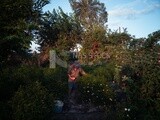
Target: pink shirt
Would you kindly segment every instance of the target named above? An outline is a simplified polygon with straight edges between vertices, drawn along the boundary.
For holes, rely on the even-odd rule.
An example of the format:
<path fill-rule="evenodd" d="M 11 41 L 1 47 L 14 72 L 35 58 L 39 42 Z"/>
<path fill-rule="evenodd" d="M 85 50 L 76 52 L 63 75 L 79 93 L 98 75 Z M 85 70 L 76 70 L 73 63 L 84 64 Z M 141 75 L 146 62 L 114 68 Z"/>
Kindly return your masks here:
<path fill-rule="evenodd" d="M 82 68 L 77 68 L 73 66 L 70 66 L 74 68 L 70 68 L 69 73 L 68 71 L 69 81 L 73 81 L 76 80 L 76 77 L 77 79 L 80 74 L 84 75 L 85 73 Z"/>

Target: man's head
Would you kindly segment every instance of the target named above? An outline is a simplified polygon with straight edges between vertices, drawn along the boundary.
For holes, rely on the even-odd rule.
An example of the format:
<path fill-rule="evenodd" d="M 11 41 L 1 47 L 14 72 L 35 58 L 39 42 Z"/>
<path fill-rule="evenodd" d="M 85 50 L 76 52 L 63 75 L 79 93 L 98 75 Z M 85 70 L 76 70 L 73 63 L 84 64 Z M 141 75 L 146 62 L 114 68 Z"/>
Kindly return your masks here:
<path fill-rule="evenodd" d="M 76 68 L 80 68 L 81 66 L 79 62 L 77 61 L 75 61 L 74 64 Z"/>

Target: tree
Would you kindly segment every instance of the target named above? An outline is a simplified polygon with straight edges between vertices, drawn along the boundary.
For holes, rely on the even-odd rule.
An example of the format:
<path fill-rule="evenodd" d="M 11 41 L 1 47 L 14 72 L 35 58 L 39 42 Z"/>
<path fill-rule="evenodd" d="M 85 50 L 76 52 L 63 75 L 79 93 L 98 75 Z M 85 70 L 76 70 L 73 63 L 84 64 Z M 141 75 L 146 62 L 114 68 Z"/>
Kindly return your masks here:
<path fill-rule="evenodd" d="M 38 43 L 40 46 L 40 52 L 41 50 L 40 56 L 41 62 L 43 58 L 44 60 L 42 61 L 47 61 L 49 57 L 49 50 L 53 49 L 57 51 L 57 52 L 68 51 L 72 48 L 76 46 L 76 44 L 80 42 L 81 40 L 81 36 L 82 28 L 80 25 L 80 24 L 76 18 L 72 15 L 71 14 L 69 15 L 63 12 L 64 11 L 60 8 L 56 11 L 54 8 L 52 12 L 49 12 L 49 11 L 45 13 L 41 20 L 41 24 L 39 29 L 37 33 L 38 35 Z"/>
<path fill-rule="evenodd" d="M 129 49 L 134 50 L 132 51 L 136 50 L 140 50 L 144 45 L 145 39 L 144 38 L 140 38 L 138 39 L 134 39 L 130 41 L 129 45 Z"/>
<path fill-rule="evenodd" d="M 0 49 L 1 47 L 0 54 L 0 63 L 2 64 L 7 62 L 8 61 L 12 61 L 14 58 L 13 53 L 15 56 L 15 54 L 19 56 L 23 56 L 27 51 L 30 46 L 32 38 L 32 31 L 37 23 L 41 14 L 43 6 L 49 3 L 49 1 L 47 0 L 13 0 L 15 1 L 9 0 L 4 0 L 6 1 L 1 1 L 0 10 L 0 16 L 1 14 L 0 21 L 0 34 L 1 32 L 0 39 Z"/>
<path fill-rule="evenodd" d="M 98 44 L 98 45 L 100 49 L 103 47 L 102 42 L 105 41 L 106 37 L 106 25 L 108 18 L 108 14 L 104 5 L 104 3 L 101 3 L 97 0 L 71 0 L 69 1 L 72 8 L 76 17 L 80 22 L 81 25 L 83 29 L 82 40 L 80 44 L 81 44 L 83 48 L 82 49 L 81 53 L 83 54 L 83 53 L 89 56 L 89 54 L 92 54 L 94 44 Z M 87 59 L 86 60 L 89 62 Z"/>
<path fill-rule="evenodd" d="M 48 48 L 55 48 L 61 50 L 68 50 L 72 47 L 74 47 L 77 42 L 80 41 L 80 35 L 82 30 L 79 23 L 75 18 L 74 16 L 65 14 L 61 8 L 58 8 L 60 9 L 56 11 L 55 8 L 52 13 L 50 12 L 45 13 L 45 14 L 42 19 L 41 24 L 41 26 L 38 32 L 39 36 L 38 42 L 41 46 L 41 50 L 43 51 L 43 49 Z"/>
<path fill-rule="evenodd" d="M 160 107 L 159 101 L 160 97 L 159 95 L 160 87 L 160 73 L 159 71 L 160 67 L 158 62 L 159 58 L 160 45 L 159 45 L 158 41 L 160 40 L 159 31 L 156 31 L 148 35 L 148 38 L 146 38 L 141 46 L 142 47 L 136 47 L 136 50 L 132 49 L 133 53 L 132 60 L 133 58 L 132 64 L 131 64 L 135 71 L 140 71 L 141 78 L 142 79 L 136 82 L 139 82 L 139 86 L 137 87 L 139 90 L 139 97 L 138 101 L 133 101 L 137 104 L 133 104 L 138 108 L 140 108 L 136 115 L 138 119 L 144 118 L 144 116 L 147 115 L 145 118 L 146 119 L 158 119 L 159 115 Z"/>
<path fill-rule="evenodd" d="M 143 45 L 147 48 L 152 48 L 158 45 L 159 47 L 159 43 L 157 42 L 160 42 L 160 30 L 159 30 L 157 31 L 156 31 L 148 35 L 148 39 L 147 37 L 145 44 Z"/>
<path fill-rule="evenodd" d="M 69 0 L 71 6 L 74 12 L 76 17 L 81 21 L 81 23 L 85 29 L 92 28 L 93 28 L 94 24 L 104 26 L 108 19 L 108 12 L 107 14 L 106 9 L 104 3 L 100 3 L 99 1 L 95 0 Z"/>

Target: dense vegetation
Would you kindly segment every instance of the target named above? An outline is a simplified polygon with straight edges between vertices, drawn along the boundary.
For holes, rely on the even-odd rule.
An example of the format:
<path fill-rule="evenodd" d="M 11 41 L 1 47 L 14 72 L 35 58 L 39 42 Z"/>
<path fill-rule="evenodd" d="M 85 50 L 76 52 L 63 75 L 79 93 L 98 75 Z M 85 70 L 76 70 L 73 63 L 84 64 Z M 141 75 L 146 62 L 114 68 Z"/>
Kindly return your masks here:
<path fill-rule="evenodd" d="M 129 34 L 125 28 L 123 31 L 106 32 L 108 28 L 106 26 L 108 15 L 106 10 L 104 4 L 94 0 L 80 0 L 82 1 L 72 0 L 69 1 L 74 12 L 68 15 L 60 8 L 57 10 L 53 9 L 53 11 L 44 13 L 42 11 L 43 6 L 44 6 L 50 2 L 47 0 L 5 0 L 0 3 L 0 54 L 0 119 L 5 120 L 22 120 L 50 119 L 53 112 L 54 102 L 55 99 L 65 100 L 67 93 L 67 69 L 63 67 L 58 66 L 54 69 L 48 68 L 48 62 L 49 50 L 54 49 L 62 60 L 69 62 L 71 59 L 66 55 L 62 54 L 62 51 L 67 51 L 74 47 L 78 43 L 82 45 L 83 47 L 79 53 L 79 60 L 83 65 L 84 70 L 90 75 L 79 78 L 79 90 L 81 94 L 79 100 L 97 105 L 104 106 L 109 114 L 111 118 L 120 120 L 129 119 L 155 120 L 159 119 L 160 109 L 160 31 L 156 31 L 148 35 L 148 38 L 140 38 L 138 39 Z M 40 54 L 33 54 L 28 51 L 32 40 L 40 45 Z M 105 57 L 100 55 L 104 53 Z"/>

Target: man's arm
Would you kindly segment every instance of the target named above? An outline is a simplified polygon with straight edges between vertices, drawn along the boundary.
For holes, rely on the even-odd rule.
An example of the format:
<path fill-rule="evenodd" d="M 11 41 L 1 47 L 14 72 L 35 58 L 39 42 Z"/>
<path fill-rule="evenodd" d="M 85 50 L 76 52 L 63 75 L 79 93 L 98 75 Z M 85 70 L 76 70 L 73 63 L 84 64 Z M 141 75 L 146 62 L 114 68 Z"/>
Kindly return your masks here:
<path fill-rule="evenodd" d="M 86 75 L 88 74 L 81 68 L 80 73 L 81 74 L 85 76 Z"/>

